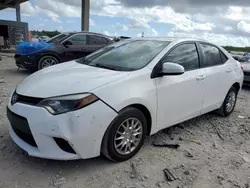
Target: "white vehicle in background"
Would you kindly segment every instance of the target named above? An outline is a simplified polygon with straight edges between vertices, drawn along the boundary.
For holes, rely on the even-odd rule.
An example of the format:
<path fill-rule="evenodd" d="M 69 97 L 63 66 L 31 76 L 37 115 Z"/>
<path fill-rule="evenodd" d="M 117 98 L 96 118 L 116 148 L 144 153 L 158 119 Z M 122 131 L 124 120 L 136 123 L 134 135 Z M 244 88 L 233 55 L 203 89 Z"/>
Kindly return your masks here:
<path fill-rule="evenodd" d="M 246 85 L 250 86 L 250 60 L 243 62 L 242 64 L 244 75 L 244 85 Z"/>
<path fill-rule="evenodd" d="M 50 40 L 50 37 L 46 36 L 42 36 L 38 38 L 40 39 L 38 40 L 42 40 L 46 42 L 46 41 Z"/>
<path fill-rule="evenodd" d="M 222 48 L 210 43 L 197 40 L 158 38 L 160 39 L 144 38 L 126 40 L 112 44 L 97 51 L 84 58 L 44 69 L 35 73 L 24 80 L 18 85 L 12 95 L 8 104 L 7 114 L 10 122 L 10 134 L 12 139 L 31 156 L 62 160 L 85 159 L 98 156 L 102 153 L 108 158 L 114 161 L 125 161 L 135 155 L 141 147 L 146 135 L 151 135 L 161 130 L 176 124 L 212 111 L 217 110 L 222 116 L 228 116 L 233 112 L 236 102 L 238 93 L 242 87 L 243 73 L 240 63 L 236 61 Z"/>

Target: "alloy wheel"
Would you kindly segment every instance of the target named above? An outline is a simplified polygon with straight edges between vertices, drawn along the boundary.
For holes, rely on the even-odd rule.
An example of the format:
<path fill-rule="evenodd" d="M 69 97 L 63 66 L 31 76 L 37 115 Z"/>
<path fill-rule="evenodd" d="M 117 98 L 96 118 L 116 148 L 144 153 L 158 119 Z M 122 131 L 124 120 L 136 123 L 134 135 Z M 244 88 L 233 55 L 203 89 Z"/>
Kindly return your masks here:
<path fill-rule="evenodd" d="M 127 155 L 133 152 L 138 146 L 139 145 L 143 135 L 143 128 L 142 123 L 139 119 L 135 118 L 129 118 L 125 120 L 119 125 L 119 126 L 115 134 L 114 141 L 115 151 L 121 155 Z"/>
<path fill-rule="evenodd" d="M 228 96 L 226 100 L 225 107 L 227 112 L 231 112 L 233 109 L 235 105 L 236 99 L 236 93 L 232 91 L 231 91 Z"/>
<path fill-rule="evenodd" d="M 49 67 L 53 65 L 56 65 L 57 63 L 54 59 L 50 58 L 45 59 L 41 64 L 41 68 L 43 68 L 41 69 Z"/>

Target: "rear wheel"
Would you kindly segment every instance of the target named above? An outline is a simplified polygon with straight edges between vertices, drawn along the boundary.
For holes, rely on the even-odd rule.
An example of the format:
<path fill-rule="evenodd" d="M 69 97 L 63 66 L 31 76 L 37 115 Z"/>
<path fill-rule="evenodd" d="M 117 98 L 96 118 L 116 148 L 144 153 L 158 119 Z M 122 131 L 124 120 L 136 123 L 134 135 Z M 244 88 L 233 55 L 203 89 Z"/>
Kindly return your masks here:
<path fill-rule="evenodd" d="M 221 115 L 226 117 L 230 115 L 233 111 L 235 107 L 237 99 L 238 91 L 235 87 L 231 87 L 231 88 L 227 94 L 225 99 L 221 107 L 217 112 Z"/>
<path fill-rule="evenodd" d="M 39 70 L 55 65 L 59 63 L 58 59 L 52 56 L 48 55 L 49 56 L 44 56 L 39 60 L 38 65 L 38 70 Z"/>
<path fill-rule="evenodd" d="M 139 150 L 143 144 L 147 127 L 147 122 L 145 117 L 143 113 L 139 110 L 135 108 L 130 107 L 121 111 L 117 117 L 112 122 L 107 130 L 103 139 L 102 148 L 102 153 L 108 158 L 113 161 L 119 162 L 127 160 L 134 156 Z"/>

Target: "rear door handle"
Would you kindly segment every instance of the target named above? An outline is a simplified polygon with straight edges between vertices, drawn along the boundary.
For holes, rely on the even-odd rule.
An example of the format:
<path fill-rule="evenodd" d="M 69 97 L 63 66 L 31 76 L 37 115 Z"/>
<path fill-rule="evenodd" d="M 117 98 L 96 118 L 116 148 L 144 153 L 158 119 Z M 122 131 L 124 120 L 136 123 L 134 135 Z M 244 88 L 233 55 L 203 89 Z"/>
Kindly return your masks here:
<path fill-rule="evenodd" d="M 88 50 L 86 48 L 82 48 L 83 52 L 84 51 Z"/>
<path fill-rule="evenodd" d="M 232 72 L 232 70 L 233 69 L 229 68 L 225 71 L 228 73 Z"/>
<path fill-rule="evenodd" d="M 196 80 L 199 81 L 204 80 L 205 79 L 205 75 L 198 75 L 200 76 L 196 77 Z"/>

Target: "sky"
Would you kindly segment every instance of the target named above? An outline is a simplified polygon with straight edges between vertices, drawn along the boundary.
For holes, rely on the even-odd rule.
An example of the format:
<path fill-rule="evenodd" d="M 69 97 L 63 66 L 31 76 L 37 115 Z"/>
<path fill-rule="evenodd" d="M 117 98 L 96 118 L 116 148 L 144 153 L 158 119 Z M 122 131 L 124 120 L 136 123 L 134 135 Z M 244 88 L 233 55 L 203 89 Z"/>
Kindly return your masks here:
<path fill-rule="evenodd" d="M 250 46 L 250 0 L 212 0 L 208 1 L 204 0 L 90 0 L 91 5 L 90 22 L 90 31 L 101 33 L 112 36 L 129 36 L 133 37 L 140 36 L 143 31 L 145 36 L 166 37 L 174 37 L 197 38 L 206 40 L 220 45 L 243 46 Z M 28 22 L 30 30 L 58 30 L 62 32 L 67 31 L 80 31 L 81 27 L 81 0 L 31 0 L 22 4 L 21 5 L 22 21 Z M 11 20 L 16 20 L 14 9 L 6 9 L 0 12 L 0 19 Z"/>

